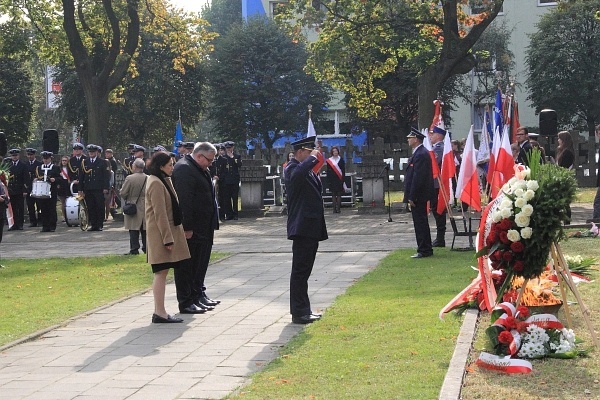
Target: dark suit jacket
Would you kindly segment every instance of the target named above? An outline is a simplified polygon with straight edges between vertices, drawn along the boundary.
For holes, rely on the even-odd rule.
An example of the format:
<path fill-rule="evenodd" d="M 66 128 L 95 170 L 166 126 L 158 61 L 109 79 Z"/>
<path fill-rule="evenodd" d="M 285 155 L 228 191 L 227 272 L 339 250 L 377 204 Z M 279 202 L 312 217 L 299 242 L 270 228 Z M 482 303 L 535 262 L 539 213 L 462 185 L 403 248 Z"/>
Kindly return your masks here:
<path fill-rule="evenodd" d="M 324 215 L 324 208 L 322 196 L 322 185 L 320 180 L 311 169 L 319 162 L 315 157 L 310 156 L 300 164 L 296 159 L 290 160 L 285 169 L 285 184 L 287 195 L 288 218 L 287 223 L 287 233 L 290 240 L 302 237 L 315 239 L 320 241 L 328 239 Z"/>
<path fill-rule="evenodd" d="M 432 162 L 428 150 L 421 144 L 409 159 L 404 181 L 405 187 L 405 193 L 404 202 L 407 203 L 411 200 L 416 204 L 420 204 L 432 200 L 434 193 Z"/>
<path fill-rule="evenodd" d="M 6 165 L 8 165 L 9 172 L 8 173 L 8 189 L 9 195 L 21 195 L 27 191 L 30 191 L 30 177 L 28 167 L 28 165 L 21 161 L 18 162 L 16 166 L 13 165 L 12 160 L 6 160 Z"/>
<path fill-rule="evenodd" d="M 211 177 L 209 171 L 203 171 L 190 155 L 186 155 L 176 163 L 172 178 L 173 184 L 176 191 L 183 216 L 183 225 L 184 231 L 194 231 L 191 240 L 207 240 L 212 243 L 214 231 L 219 228 L 219 224 L 215 192 Z"/>
<path fill-rule="evenodd" d="M 532 146 L 528 139 L 521 146 L 520 144 L 520 149 L 519 154 L 517 158 L 516 163 L 519 163 L 523 165 L 528 166 L 528 157 L 530 157 L 532 149 Z"/>
<path fill-rule="evenodd" d="M 105 160 L 97 156 L 92 164 L 90 157 L 83 160 L 79 169 L 79 191 L 102 190 L 110 190 L 110 167 Z"/>

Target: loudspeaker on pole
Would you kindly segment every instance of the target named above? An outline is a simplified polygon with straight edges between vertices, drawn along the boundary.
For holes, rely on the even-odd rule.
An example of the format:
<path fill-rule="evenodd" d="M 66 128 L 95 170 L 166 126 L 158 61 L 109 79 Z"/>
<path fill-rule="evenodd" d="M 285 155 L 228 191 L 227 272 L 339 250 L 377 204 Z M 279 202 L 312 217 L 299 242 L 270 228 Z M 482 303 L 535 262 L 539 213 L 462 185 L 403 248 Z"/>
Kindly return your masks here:
<path fill-rule="evenodd" d="M 59 153 L 59 144 L 58 131 L 54 129 L 48 129 L 43 132 L 43 151 L 49 151 L 55 154 Z"/>
<path fill-rule="evenodd" d="M 551 109 L 545 109 L 540 111 L 539 118 L 539 134 L 543 136 L 556 136 L 558 132 L 557 124 L 558 124 L 556 111 Z"/>

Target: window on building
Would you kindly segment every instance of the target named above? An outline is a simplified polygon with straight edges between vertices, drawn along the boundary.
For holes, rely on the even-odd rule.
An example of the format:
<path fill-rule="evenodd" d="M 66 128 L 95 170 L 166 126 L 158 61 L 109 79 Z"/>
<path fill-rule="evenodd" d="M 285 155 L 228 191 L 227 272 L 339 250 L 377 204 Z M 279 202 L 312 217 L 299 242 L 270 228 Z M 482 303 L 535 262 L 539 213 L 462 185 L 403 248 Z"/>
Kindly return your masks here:
<path fill-rule="evenodd" d="M 546 6 L 557 5 L 557 1 L 555 0 L 538 0 L 538 6 Z"/>
<path fill-rule="evenodd" d="M 486 0 L 470 0 L 470 2 L 471 10 L 472 14 L 479 14 L 489 9 L 489 5 L 487 5 L 488 1 Z M 503 5 L 500 11 L 500 14 L 503 13 Z"/>
<path fill-rule="evenodd" d="M 279 14 L 283 9 L 283 5 L 284 6 L 286 2 L 282 1 L 271 1 L 269 4 L 269 9 L 270 17 L 272 18 Z"/>

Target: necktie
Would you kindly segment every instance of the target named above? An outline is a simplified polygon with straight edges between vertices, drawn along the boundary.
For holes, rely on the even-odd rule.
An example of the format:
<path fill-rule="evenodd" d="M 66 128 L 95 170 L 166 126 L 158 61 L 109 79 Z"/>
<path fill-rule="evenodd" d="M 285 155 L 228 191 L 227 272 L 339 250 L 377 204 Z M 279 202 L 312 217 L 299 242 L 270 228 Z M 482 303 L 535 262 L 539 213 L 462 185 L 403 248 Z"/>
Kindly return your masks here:
<path fill-rule="evenodd" d="M 91 163 L 94 163 L 95 162 L 95 158 L 92 158 L 91 161 Z"/>
<path fill-rule="evenodd" d="M 13 165 L 16 166 L 17 164 L 16 160 L 15 162 L 14 160 Z"/>

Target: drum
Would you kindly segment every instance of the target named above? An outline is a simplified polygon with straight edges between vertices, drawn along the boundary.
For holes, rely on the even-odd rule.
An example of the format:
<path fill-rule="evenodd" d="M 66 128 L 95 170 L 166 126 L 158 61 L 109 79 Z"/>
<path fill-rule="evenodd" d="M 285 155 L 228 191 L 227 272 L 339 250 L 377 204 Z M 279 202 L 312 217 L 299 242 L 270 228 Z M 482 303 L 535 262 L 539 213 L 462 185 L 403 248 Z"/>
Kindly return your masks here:
<path fill-rule="evenodd" d="M 45 181 L 37 180 L 38 181 L 34 181 L 32 186 L 31 197 L 38 198 L 46 199 L 51 197 L 51 185 L 50 183 Z"/>
<path fill-rule="evenodd" d="M 75 196 L 71 196 L 66 199 L 66 222 L 68 226 L 79 225 L 79 209 L 80 203 Z"/>

